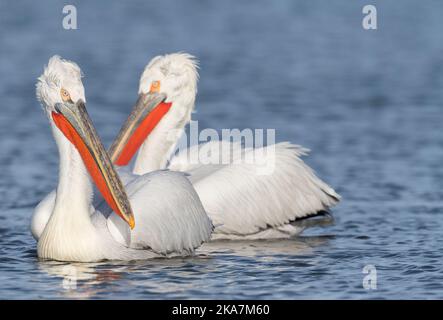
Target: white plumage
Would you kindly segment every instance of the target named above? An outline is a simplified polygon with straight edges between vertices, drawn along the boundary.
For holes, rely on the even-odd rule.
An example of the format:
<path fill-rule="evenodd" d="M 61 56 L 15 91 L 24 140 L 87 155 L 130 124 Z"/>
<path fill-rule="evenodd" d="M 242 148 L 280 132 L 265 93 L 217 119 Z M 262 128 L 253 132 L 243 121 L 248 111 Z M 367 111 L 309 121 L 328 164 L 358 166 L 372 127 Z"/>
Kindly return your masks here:
<path fill-rule="evenodd" d="M 335 191 L 317 177 L 309 167 L 299 158 L 309 150 L 296 145 L 285 142 L 268 147 L 264 147 L 263 151 L 255 149 L 242 149 L 241 145 L 227 142 L 210 142 L 211 146 L 206 144 L 195 147 L 189 149 L 191 153 L 202 147 L 213 150 L 223 150 L 221 144 L 226 143 L 239 150 L 243 158 L 247 157 L 246 153 L 254 153 L 254 162 L 249 164 L 245 161 L 235 164 L 235 157 L 232 164 L 222 165 L 201 165 L 197 166 L 186 162 L 190 157 L 180 154 L 172 159 L 169 168 L 173 170 L 187 172 L 192 183 L 215 226 L 213 238 L 238 238 L 244 236 L 250 238 L 264 238 L 287 237 L 298 235 L 303 229 L 301 224 L 291 224 L 297 219 L 313 215 L 334 205 L 339 198 Z M 274 167 L 271 172 L 267 173 L 267 168 Z"/>
<path fill-rule="evenodd" d="M 130 234 L 130 242 L 131 248 L 140 249 L 150 248 L 154 251 L 163 254 L 179 253 L 186 251 L 190 253 L 208 239 L 212 230 L 212 226 L 193 187 L 182 173 L 169 171 L 157 171 L 137 177 L 127 184 L 125 188 L 131 203 L 135 215 L 137 226 L 132 230 L 114 213 L 115 218 Z"/>

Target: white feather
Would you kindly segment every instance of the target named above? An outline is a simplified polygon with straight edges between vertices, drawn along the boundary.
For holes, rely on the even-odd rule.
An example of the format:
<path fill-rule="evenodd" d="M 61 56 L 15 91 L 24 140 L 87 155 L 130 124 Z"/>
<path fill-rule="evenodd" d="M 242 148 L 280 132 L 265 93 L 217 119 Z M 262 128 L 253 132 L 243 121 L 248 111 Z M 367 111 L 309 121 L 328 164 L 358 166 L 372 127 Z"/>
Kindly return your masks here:
<path fill-rule="evenodd" d="M 44 197 L 35 208 L 32 215 L 31 220 L 30 227 L 31 233 L 35 240 L 39 239 L 53 211 L 55 202 L 56 194 L 56 190 L 54 190 Z"/>
<path fill-rule="evenodd" d="M 131 247 L 139 249 L 148 247 L 157 252 L 164 254 L 187 251 L 191 252 L 209 238 L 212 231 L 212 224 L 205 211 L 196 192 L 189 181 L 182 173 L 167 171 L 156 171 L 139 177 L 125 187 L 133 208 L 137 225 L 131 233 Z"/>
<path fill-rule="evenodd" d="M 232 144 L 233 149 L 238 149 L 243 158 L 254 151 L 255 163 L 246 163 L 246 161 L 236 164 L 233 158 L 233 164 L 221 165 L 197 165 L 193 163 L 187 163 L 185 159 L 192 159 L 192 152 L 197 152 L 201 148 L 206 148 L 206 144 L 191 148 L 189 152 L 185 150 L 172 159 L 169 168 L 173 170 L 186 171 L 204 206 L 215 226 L 214 237 L 237 238 L 241 236 L 250 236 L 267 229 L 273 229 L 284 226 L 290 228 L 291 223 L 298 219 L 313 215 L 320 211 L 326 210 L 336 204 L 340 197 L 335 191 L 317 177 L 314 172 L 299 158 L 308 151 L 299 146 L 288 143 L 279 143 L 274 146 L 251 150 L 242 150 L 240 144 Z M 217 142 L 211 142 L 211 150 L 223 150 L 221 146 L 217 147 Z M 277 233 L 282 237 L 292 236 L 298 232 L 291 232 Z M 269 172 L 262 166 L 274 162 Z M 264 233 L 259 238 L 277 236 Z M 293 227 L 299 231 L 304 229 Z M 230 142 L 219 142 L 225 144 Z"/>
<path fill-rule="evenodd" d="M 135 164 L 134 173 L 141 174 L 154 170 L 167 168 L 178 171 L 187 172 L 204 206 L 215 226 L 213 238 L 269 238 L 294 236 L 305 228 L 293 223 L 298 219 L 313 215 L 320 211 L 327 210 L 338 202 L 340 197 L 334 190 L 316 176 L 312 169 L 299 158 L 307 153 L 307 149 L 286 142 L 257 149 L 243 149 L 240 144 L 223 141 L 216 141 L 190 147 L 174 157 L 172 152 L 185 125 L 189 121 L 194 105 L 198 76 L 194 58 L 190 59 L 182 54 L 173 54 L 154 58 L 145 70 L 140 80 L 140 92 L 146 92 L 152 81 L 160 81 L 162 86 L 161 91 L 165 93 L 172 105 L 170 110 L 144 142 L 139 151 Z M 203 163 L 194 159 L 201 160 L 201 151 L 211 159 L 221 159 L 216 163 Z M 230 164 L 222 161 L 230 147 L 233 155 Z M 256 162 L 242 162 L 237 160 L 252 154 Z M 170 78 L 164 76 L 172 73 L 177 76 Z M 170 159 L 169 166 L 166 159 Z"/>

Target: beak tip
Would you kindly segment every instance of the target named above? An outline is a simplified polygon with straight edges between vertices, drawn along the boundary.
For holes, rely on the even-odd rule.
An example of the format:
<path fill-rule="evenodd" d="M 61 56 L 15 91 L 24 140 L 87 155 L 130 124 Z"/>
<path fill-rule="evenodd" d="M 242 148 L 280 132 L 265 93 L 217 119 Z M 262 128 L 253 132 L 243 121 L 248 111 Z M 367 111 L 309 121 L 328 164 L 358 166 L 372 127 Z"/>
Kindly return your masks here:
<path fill-rule="evenodd" d="M 131 230 L 134 229 L 135 225 L 135 221 L 133 216 L 131 215 L 128 222 L 129 225 Z"/>

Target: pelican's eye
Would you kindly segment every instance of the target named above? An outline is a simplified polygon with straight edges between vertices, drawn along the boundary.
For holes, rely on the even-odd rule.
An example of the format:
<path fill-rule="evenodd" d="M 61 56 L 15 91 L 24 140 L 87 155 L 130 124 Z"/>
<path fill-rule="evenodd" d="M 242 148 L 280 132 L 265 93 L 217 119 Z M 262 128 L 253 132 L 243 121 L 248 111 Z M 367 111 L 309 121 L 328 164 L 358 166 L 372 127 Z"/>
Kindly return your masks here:
<path fill-rule="evenodd" d="M 160 81 L 153 81 L 151 84 L 150 91 L 151 93 L 155 92 L 159 92 L 160 90 Z"/>
<path fill-rule="evenodd" d="M 72 101 L 72 100 L 69 93 L 66 89 L 62 88 L 60 91 L 60 93 L 61 97 L 64 102 Z"/>

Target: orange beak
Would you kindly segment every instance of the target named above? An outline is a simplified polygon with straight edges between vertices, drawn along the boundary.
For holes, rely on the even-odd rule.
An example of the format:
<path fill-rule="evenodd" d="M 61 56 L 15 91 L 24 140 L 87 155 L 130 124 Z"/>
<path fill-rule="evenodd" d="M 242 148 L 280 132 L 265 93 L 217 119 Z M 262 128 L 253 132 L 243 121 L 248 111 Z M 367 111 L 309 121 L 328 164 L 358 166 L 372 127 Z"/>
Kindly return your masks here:
<path fill-rule="evenodd" d="M 127 222 L 132 229 L 135 225 L 134 217 L 132 211 L 129 201 L 122 183 L 113 167 L 110 159 L 99 138 L 94 127 L 83 102 L 81 101 L 75 104 L 68 102 L 56 105 L 57 112 L 52 112 L 52 117 L 55 124 L 68 140 L 76 147 L 93 181 L 109 206 L 123 219 Z"/>
<path fill-rule="evenodd" d="M 152 85 L 149 93 L 140 95 L 131 113 L 121 129 L 119 133 L 109 149 L 109 155 L 114 164 L 121 166 L 127 165 L 145 140 L 158 124 L 171 107 L 172 103 L 165 103 L 166 95 L 159 93 L 159 86 Z"/>

